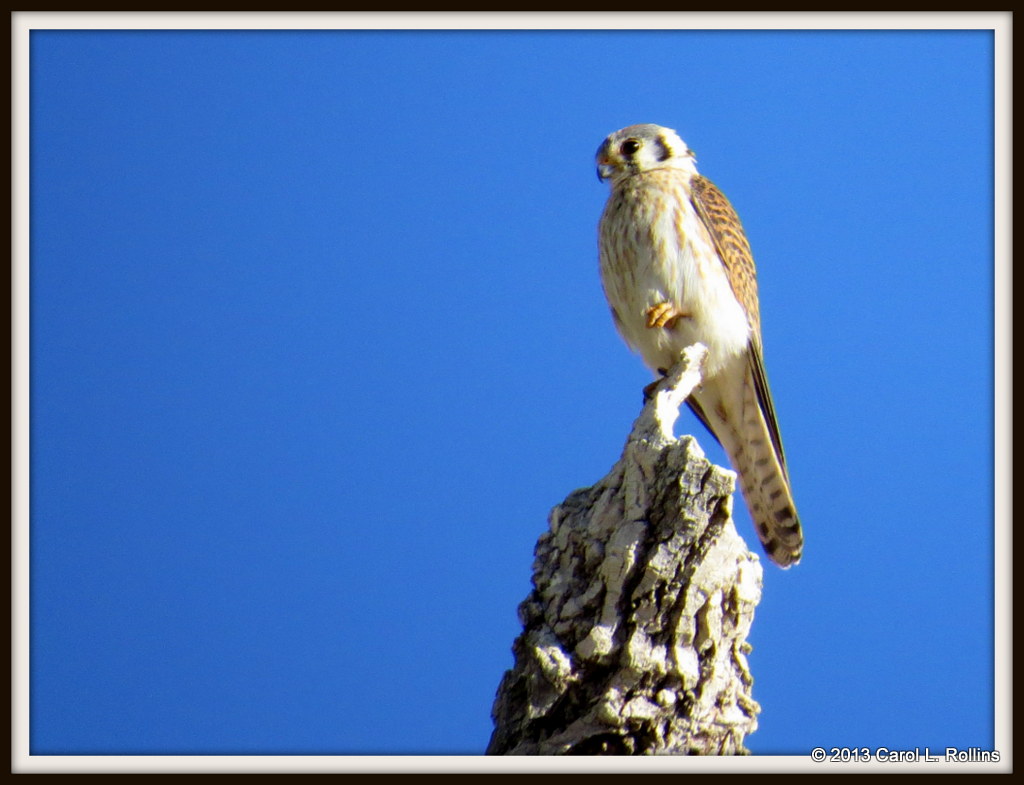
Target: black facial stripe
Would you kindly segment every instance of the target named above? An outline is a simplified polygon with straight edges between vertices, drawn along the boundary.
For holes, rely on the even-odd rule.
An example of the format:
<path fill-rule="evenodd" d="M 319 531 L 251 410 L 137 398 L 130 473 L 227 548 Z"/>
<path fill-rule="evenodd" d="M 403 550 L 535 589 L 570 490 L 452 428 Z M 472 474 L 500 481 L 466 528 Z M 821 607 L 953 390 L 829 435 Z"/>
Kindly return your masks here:
<path fill-rule="evenodd" d="M 674 152 L 663 136 L 658 136 L 655 140 L 656 155 L 659 162 L 664 162 L 673 156 Z"/>

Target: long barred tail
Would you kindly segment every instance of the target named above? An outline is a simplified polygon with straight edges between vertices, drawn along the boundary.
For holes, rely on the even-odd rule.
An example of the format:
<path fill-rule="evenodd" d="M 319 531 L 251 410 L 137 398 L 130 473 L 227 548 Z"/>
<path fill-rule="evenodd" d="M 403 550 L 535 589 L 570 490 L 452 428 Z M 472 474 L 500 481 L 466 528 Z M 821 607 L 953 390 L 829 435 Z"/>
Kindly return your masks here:
<path fill-rule="evenodd" d="M 785 568 L 800 562 L 803 545 L 802 530 L 789 486 L 778 465 L 772 466 L 772 460 L 758 468 L 757 463 L 764 460 L 766 456 L 755 458 L 753 468 L 738 469 L 741 489 L 755 526 L 758 536 L 767 555 L 779 566 Z"/>
<path fill-rule="evenodd" d="M 800 561 L 803 545 L 803 534 L 781 455 L 776 451 L 766 418 L 752 384 L 743 384 L 743 395 L 736 395 L 736 389 L 721 390 L 712 382 L 706 385 L 695 410 L 709 426 L 727 453 L 738 476 L 739 485 L 764 550 L 772 561 L 784 569 Z"/>
<path fill-rule="evenodd" d="M 733 448 L 726 447 L 738 473 L 741 489 L 765 552 L 775 563 L 784 568 L 799 562 L 803 546 L 803 534 L 782 457 L 776 452 L 765 415 L 758 401 L 753 384 L 745 384 L 744 389 L 741 422 L 742 433 Z"/>

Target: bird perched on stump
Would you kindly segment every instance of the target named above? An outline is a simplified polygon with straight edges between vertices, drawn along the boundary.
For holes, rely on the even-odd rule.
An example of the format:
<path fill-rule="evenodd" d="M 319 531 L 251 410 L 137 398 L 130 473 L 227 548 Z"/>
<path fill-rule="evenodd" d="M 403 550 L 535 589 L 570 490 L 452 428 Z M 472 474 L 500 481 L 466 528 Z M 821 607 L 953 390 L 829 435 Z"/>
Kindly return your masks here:
<path fill-rule="evenodd" d="M 780 434 L 764 368 L 755 265 L 741 222 L 727 198 L 696 169 L 694 154 L 674 131 L 654 124 L 638 124 L 616 131 L 604 140 L 596 155 L 599 179 L 610 181 L 611 191 L 599 225 L 600 269 L 603 286 L 618 332 L 659 378 L 679 360 L 682 350 L 698 341 L 708 347 L 702 382 L 686 402 L 722 445 L 739 477 L 739 484 L 765 552 L 774 562 L 785 568 L 800 561 L 803 543 L 802 531 L 791 491 Z"/>

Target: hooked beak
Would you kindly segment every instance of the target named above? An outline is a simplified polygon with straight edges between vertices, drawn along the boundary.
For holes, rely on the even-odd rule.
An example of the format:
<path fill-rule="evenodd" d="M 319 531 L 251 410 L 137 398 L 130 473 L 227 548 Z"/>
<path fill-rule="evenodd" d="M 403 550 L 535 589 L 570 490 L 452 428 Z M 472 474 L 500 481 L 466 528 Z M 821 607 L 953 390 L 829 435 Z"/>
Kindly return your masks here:
<path fill-rule="evenodd" d="M 614 167 L 611 163 L 609 158 L 606 153 L 600 152 L 597 157 L 597 174 L 599 181 L 603 182 L 612 176 L 611 175 L 614 171 Z"/>

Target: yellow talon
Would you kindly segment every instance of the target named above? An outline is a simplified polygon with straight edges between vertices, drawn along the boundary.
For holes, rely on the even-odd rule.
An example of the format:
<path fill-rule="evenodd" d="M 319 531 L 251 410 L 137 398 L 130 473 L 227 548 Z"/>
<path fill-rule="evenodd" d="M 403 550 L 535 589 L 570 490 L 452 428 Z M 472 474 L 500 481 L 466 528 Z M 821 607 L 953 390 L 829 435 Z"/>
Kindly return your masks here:
<path fill-rule="evenodd" d="M 672 329 L 680 318 L 687 318 L 689 315 L 667 302 L 662 302 L 653 306 L 646 311 L 646 324 L 648 328 L 663 328 Z"/>

